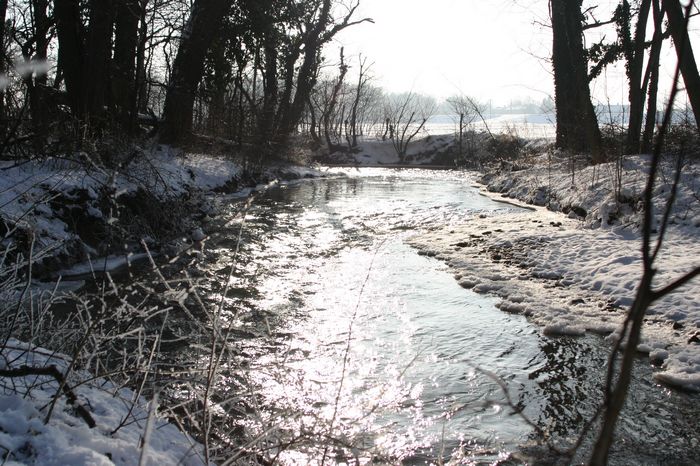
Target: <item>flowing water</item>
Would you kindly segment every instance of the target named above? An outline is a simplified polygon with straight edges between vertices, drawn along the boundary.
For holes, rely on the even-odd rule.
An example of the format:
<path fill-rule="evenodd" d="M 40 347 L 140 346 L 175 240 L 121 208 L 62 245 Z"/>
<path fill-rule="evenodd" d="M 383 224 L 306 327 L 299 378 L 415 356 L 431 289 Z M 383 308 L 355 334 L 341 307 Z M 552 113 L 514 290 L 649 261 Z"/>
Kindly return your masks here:
<path fill-rule="evenodd" d="M 523 317 L 504 313 L 494 307 L 495 299 L 461 288 L 441 261 L 418 255 L 404 240 L 423 229 L 461 222 L 469 213 L 515 209 L 480 196 L 463 173 L 445 171 L 362 169 L 341 177 L 278 186 L 258 196 L 242 222 L 234 215 L 242 206 L 233 202 L 207 245 L 206 259 L 200 264 L 224 281 L 235 250 L 239 249 L 227 304 L 236 323 L 247 384 L 254 388 L 258 405 L 245 428 L 256 435 L 280 436 L 275 450 L 284 464 L 429 464 L 451 459 L 456 463 L 519 463 L 514 455 L 539 438 L 535 429 L 512 411 L 514 406 L 558 440 L 574 437 L 600 400 L 600 386 L 608 347 L 599 337 L 547 338 Z M 648 362 L 640 360 L 633 391 L 614 457 L 617 464 L 699 464 L 698 436 L 699 397 L 672 391 L 652 384 Z M 533 450 L 536 458 L 544 459 L 546 449 Z M 504 387 L 512 401 L 507 404 Z"/>

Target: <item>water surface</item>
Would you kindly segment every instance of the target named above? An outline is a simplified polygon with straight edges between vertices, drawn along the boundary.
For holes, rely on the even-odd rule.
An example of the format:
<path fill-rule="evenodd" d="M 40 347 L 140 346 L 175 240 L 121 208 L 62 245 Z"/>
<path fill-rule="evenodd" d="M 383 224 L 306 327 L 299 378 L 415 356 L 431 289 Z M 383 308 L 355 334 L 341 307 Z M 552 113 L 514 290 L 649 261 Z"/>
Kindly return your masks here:
<path fill-rule="evenodd" d="M 575 436 L 600 399 L 600 387 L 608 346 L 598 337 L 548 339 L 523 317 L 504 313 L 494 307 L 495 299 L 460 288 L 442 262 L 418 255 L 404 240 L 423 229 L 461 222 L 473 213 L 513 210 L 512 206 L 496 203 L 478 194 L 464 173 L 420 170 L 365 169 L 349 171 L 346 177 L 284 185 L 258 197 L 242 223 L 233 219 L 240 205 L 233 203 L 220 231 L 209 243 L 205 267 L 224 278 L 241 231 L 240 254 L 227 309 L 240 331 L 237 336 L 248 386 L 253 388 L 257 405 L 246 426 L 248 433 L 268 437 L 275 460 L 290 464 L 428 464 L 451 459 L 456 463 L 518 462 L 523 446 L 539 439 L 538 433 L 506 404 L 504 385 L 514 406 L 559 441 Z M 697 423 L 698 397 L 671 391 L 652 384 L 648 363 L 642 361 L 635 377 L 634 390 L 613 461 L 619 464 L 695 463 L 700 460 Z M 537 450 L 536 456 L 543 460 L 546 450 Z"/>

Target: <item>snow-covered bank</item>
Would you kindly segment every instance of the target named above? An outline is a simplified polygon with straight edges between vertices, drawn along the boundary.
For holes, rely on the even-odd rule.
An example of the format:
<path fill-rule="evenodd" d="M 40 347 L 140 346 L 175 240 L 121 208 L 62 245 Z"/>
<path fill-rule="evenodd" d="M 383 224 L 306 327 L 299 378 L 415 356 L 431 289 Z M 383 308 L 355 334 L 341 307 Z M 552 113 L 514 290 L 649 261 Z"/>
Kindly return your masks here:
<path fill-rule="evenodd" d="M 172 235 L 181 235 L 199 227 L 197 219 L 187 217 L 193 214 L 207 215 L 205 194 L 214 190 L 237 191 L 247 195 L 255 185 L 277 178 L 288 179 L 322 176 L 321 172 L 309 168 L 283 165 L 268 168 L 254 180 L 244 173 L 239 163 L 231 159 L 201 154 L 176 153 L 166 146 L 151 152 L 143 151 L 119 168 L 108 169 L 82 154 L 74 160 L 53 159 L 17 163 L 6 161 L 0 163 L 0 231 L 2 247 L 27 252 L 32 245 L 34 263 L 54 270 L 109 254 L 139 252 L 141 239 L 152 242 L 161 229 Z"/>
<path fill-rule="evenodd" d="M 484 131 L 467 130 L 463 134 L 461 144 L 456 134 L 429 135 L 415 139 L 407 145 L 404 157 L 400 157 L 393 140 L 374 137 L 364 137 L 359 140 L 358 147 L 351 150 L 346 147 L 329 154 L 322 147 L 316 157 L 319 163 L 330 165 L 380 167 L 389 167 L 393 168 L 410 167 L 452 168 L 461 167 L 477 168 L 486 163 L 498 163 L 509 164 L 515 158 L 527 153 L 539 152 L 551 143 L 550 139 L 544 138 L 526 139 L 514 134 L 507 133 L 495 134 Z"/>
<path fill-rule="evenodd" d="M 581 334 L 587 331 L 610 335 L 616 332 L 633 297 L 641 273 L 640 208 L 639 200 L 644 187 L 647 157 L 631 157 L 622 163 L 622 170 L 618 172 L 613 164 L 585 168 L 574 175 L 574 184 L 566 162 L 550 165 L 543 158 L 531 169 L 485 176 L 483 180 L 490 190 L 501 193 L 510 200 L 517 199 L 541 205 L 534 211 L 467 218 L 462 226 L 438 229 L 413 238 L 412 243 L 424 253 L 437 256 L 449 263 L 462 286 L 501 297 L 500 309 L 509 312 L 523 313 L 542 326 L 546 334 Z M 690 390 L 700 390 L 700 280 L 695 280 L 652 306 L 646 318 L 640 352 L 649 353 L 651 361 L 661 366 L 655 377 L 659 381 Z M 700 180 L 697 167 L 687 165 L 671 220 L 671 225 L 658 263 L 659 271 L 654 283 L 659 287 L 697 266 L 700 255 Z M 657 205 L 668 196 L 670 179 L 667 173 L 655 191 Z M 614 180 L 621 180 L 616 190 Z"/>
<path fill-rule="evenodd" d="M 440 165 L 455 166 L 453 153 L 455 142 L 455 137 L 451 135 L 437 135 L 418 138 L 407 145 L 406 153 L 403 160 L 399 155 L 391 139 L 367 137 L 361 139 L 357 148 L 350 151 L 337 151 L 329 155 L 318 156 L 318 160 L 323 163 L 337 165 L 372 166 L 428 165 Z"/>
<path fill-rule="evenodd" d="M 46 375 L 30 375 L 0 378 L 0 454 L 5 465 L 169 465 L 173 464 L 192 465 L 204 465 L 203 447 L 188 435 L 158 416 L 158 404 L 135 396 L 131 390 L 117 387 L 101 378 L 74 386 L 75 381 L 89 379 L 84 373 L 81 377 L 68 377 L 69 388 L 78 399 L 71 405 L 65 396 L 59 396 L 49 418 L 48 409 L 60 388 L 56 379 Z M 23 367 L 40 368 L 54 366 L 62 373 L 67 373 L 70 357 L 31 346 L 11 339 L 0 353 L 0 371 L 9 372 Z M 92 427 L 75 412 L 78 405 L 89 408 L 89 414 L 96 425 Z"/>

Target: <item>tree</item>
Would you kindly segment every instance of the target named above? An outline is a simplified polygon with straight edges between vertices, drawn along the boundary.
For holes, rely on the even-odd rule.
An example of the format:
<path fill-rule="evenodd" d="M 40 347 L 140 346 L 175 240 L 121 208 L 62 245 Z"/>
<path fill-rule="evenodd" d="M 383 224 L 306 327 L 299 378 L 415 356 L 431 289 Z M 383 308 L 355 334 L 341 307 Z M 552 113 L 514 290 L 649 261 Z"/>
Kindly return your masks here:
<path fill-rule="evenodd" d="M 700 77 L 692 48 L 687 26 L 687 15 L 684 15 L 682 6 L 678 0 L 663 0 L 663 5 L 665 9 L 669 27 L 677 55 L 681 73 L 685 85 L 685 89 L 693 111 L 696 123 L 700 130 Z M 688 13 L 693 6 L 694 1 L 691 1 L 687 7 Z"/>
<path fill-rule="evenodd" d="M 416 94 L 412 92 L 391 95 L 387 97 L 385 105 L 385 115 L 389 126 L 390 136 L 394 148 L 401 162 L 405 161 L 408 145 L 423 129 L 427 121 L 434 113 L 436 109 L 436 104 L 433 98 Z"/>
<path fill-rule="evenodd" d="M 114 6 L 112 0 L 90 0 L 89 5 L 90 9 L 89 24 L 84 48 L 85 52 L 82 71 L 83 75 L 83 91 L 85 95 L 82 100 L 86 106 L 79 111 L 80 116 L 88 115 L 92 117 L 100 117 L 107 102 L 108 98 L 110 78 L 110 62 L 112 50 L 112 31 L 114 23 Z"/>
<path fill-rule="evenodd" d="M 5 37 L 5 26 L 7 7 L 7 0 L 0 0 L 0 80 L 4 79 L 7 72 L 7 59 L 5 51 L 6 50 Z M 5 84 L 0 81 L 0 121 L 3 121 L 5 114 L 5 107 L 4 103 L 5 97 Z M 5 136 L 0 133 L 0 137 Z"/>
<path fill-rule="evenodd" d="M 458 137 L 458 157 L 461 161 L 464 156 L 463 138 L 466 127 L 472 123 L 476 119 L 477 115 L 483 112 L 479 109 L 480 105 L 472 98 L 463 94 L 459 94 L 451 97 L 446 100 L 453 113 L 459 116 Z"/>
<path fill-rule="evenodd" d="M 644 111 L 644 105 L 648 81 L 642 77 L 645 54 L 645 44 L 647 23 L 651 6 L 651 0 L 642 0 L 639 7 L 634 35 L 634 39 L 630 40 L 629 34 L 624 34 L 623 48 L 626 60 L 626 66 L 629 88 L 629 120 L 626 145 L 628 153 L 637 153 L 640 148 L 640 136 Z M 628 0 L 622 0 L 621 9 L 625 15 L 623 26 L 629 25 L 629 4 Z"/>
<path fill-rule="evenodd" d="M 642 136 L 640 151 L 644 153 L 649 153 L 652 149 L 652 141 L 656 125 L 658 92 L 661 48 L 663 39 L 662 28 L 663 12 L 661 9 L 659 0 L 652 0 L 652 6 L 654 22 L 654 34 L 652 40 L 650 53 L 644 79 L 648 84 L 642 87 L 648 89 L 646 119 Z"/>
<path fill-rule="evenodd" d="M 323 115 L 323 123 L 324 135 L 329 153 L 333 151 L 333 142 L 331 138 L 331 120 L 335 113 L 336 108 L 338 104 L 339 96 L 344 83 L 344 79 L 348 69 L 344 59 L 344 49 L 341 47 L 340 54 L 339 74 L 332 87 L 329 101 Z"/>
<path fill-rule="evenodd" d="M 230 4 L 229 0 L 195 0 L 187 23 L 182 33 L 178 50 L 173 66 L 171 79 L 166 96 L 163 114 L 163 123 L 160 133 L 160 140 L 167 143 L 175 143 L 182 142 L 192 131 L 192 117 L 197 87 L 203 75 L 205 58 L 208 51 L 222 24 Z"/>
<path fill-rule="evenodd" d="M 556 146 L 561 149 L 576 152 L 590 152 L 595 164 L 603 161 L 600 132 L 590 95 L 586 56 L 583 44 L 583 33 L 581 5 L 583 0 L 549 0 L 553 34 L 553 51 L 552 55 L 554 76 L 556 116 Z"/>
<path fill-rule="evenodd" d="M 58 50 L 58 63 L 59 71 L 64 80 L 69 104 L 74 116 L 82 115 L 84 107 L 84 98 L 83 91 L 84 87 L 83 78 L 84 67 L 83 62 L 84 51 L 83 40 L 83 26 L 80 16 L 80 6 L 78 0 L 54 0 L 54 17 L 56 25 L 59 49 Z"/>
<path fill-rule="evenodd" d="M 358 114 L 361 110 L 361 104 L 365 95 L 365 91 L 372 78 L 368 73 L 368 71 L 371 65 L 367 66 L 367 59 L 360 56 L 359 59 L 359 69 L 357 83 L 354 90 L 354 96 L 351 107 L 349 121 L 349 134 L 347 136 L 350 149 L 357 147 L 358 143 L 358 136 L 359 132 L 358 127 Z"/>
<path fill-rule="evenodd" d="M 140 6 L 138 0 L 122 0 L 117 2 L 115 24 L 113 68 L 112 90 L 114 101 L 122 127 L 129 133 L 133 132 L 134 115 L 136 107 L 136 66 L 137 58 L 139 21 L 141 17 Z"/>

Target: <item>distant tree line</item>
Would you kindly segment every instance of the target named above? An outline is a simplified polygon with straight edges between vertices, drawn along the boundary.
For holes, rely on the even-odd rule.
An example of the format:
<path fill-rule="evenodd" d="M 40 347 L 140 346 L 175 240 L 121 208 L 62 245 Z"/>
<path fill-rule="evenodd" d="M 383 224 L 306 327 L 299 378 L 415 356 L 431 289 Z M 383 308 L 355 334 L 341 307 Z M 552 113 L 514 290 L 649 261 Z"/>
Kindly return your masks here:
<path fill-rule="evenodd" d="M 693 0 L 685 8 L 679 0 L 621 0 L 610 17 L 603 20 L 595 19 L 596 2 L 584 6 L 584 0 L 550 0 L 550 10 L 553 38 L 552 61 L 554 74 L 556 118 L 557 127 L 556 144 L 559 148 L 574 152 L 591 154 L 594 164 L 604 161 L 600 132 L 590 93 L 590 82 L 601 74 L 605 67 L 620 60 L 624 61 L 629 91 L 629 123 L 626 129 L 625 149 L 628 153 L 651 152 L 656 124 L 661 48 L 664 40 L 671 38 L 679 61 L 681 74 L 696 124 L 700 124 L 700 81 L 686 24 L 694 11 Z M 615 26 L 616 36 L 615 41 L 603 40 L 588 46 L 584 40 L 586 31 L 608 25 Z M 651 37 L 646 33 L 652 31 Z"/>
<path fill-rule="evenodd" d="M 147 127 L 162 143 L 183 144 L 194 134 L 220 137 L 244 147 L 256 147 L 256 154 L 268 155 L 286 143 L 306 115 L 312 91 L 317 84 L 324 46 L 345 28 L 370 19 L 355 19 L 358 0 L 0 0 L 0 148 L 4 157 L 80 148 L 89 138 L 132 138 L 143 134 Z"/>

